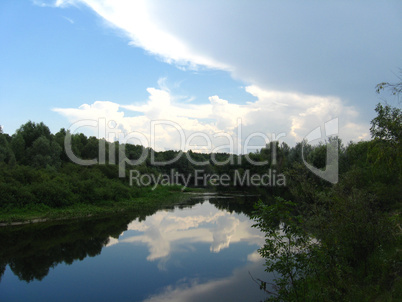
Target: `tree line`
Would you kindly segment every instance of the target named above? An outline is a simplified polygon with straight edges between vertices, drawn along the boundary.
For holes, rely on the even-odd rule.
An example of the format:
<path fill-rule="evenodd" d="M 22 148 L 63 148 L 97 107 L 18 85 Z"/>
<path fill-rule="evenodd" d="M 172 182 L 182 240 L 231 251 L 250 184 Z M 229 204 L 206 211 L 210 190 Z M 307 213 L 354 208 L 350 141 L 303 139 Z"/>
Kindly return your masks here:
<path fill-rule="evenodd" d="M 53 207 L 61 207 L 77 203 L 95 203 L 104 200 L 114 201 L 134 198 L 140 194 L 143 188 L 128 185 L 128 178 L 118 178 L 119 153 L 115 152 L 111 163 L 82 166 L 72 163 L 64 149 L 64 142 L 68 132 L 64 128 L 53 135 L 45 124 L 28 121 L 12 135 L 0 133 L 0 189 L 2 193 L 0 199 L 0 207 L 20 207 L 29 204 L 43 204 Z M 288 180 L 301 186 L 303 180 L 308 179 L 310 183 L 316 183 L 319 189 L 331 188 L 331 185 L 309 173 L 303 164 L 302 149 L 307 162 L 318 168 L 325 168 L 326 162 L 327 145 L 322 143 L 314 146 L 301 142 L 290 148 L 286 143 L 271 142 L 265 148 L 246 155 L 237 155 L 225 153 L 214 154 L 176 151 L 172 150 L 158 152 L 140 145 L 124 144 L 125 158 L 132 160 L 138 159 L 142 154 L 146 154 L 145 160 L 139 165 L 126 167 L 126 176 L 129 169 L 137 169 L 139 173 L 156 175 L 170 174 L 172 170 L 190 178 L 190 185 L 195 185 L 195 169 L 202 174 L 233 175 L 237 171 L 241 176 L 246 170 L 251 174 L 263 174 L 272 169 L 276 174 L 285 173 Z M 394 204 L 400 191 L 398 186 L 401 172 L 400 150 L 394 146 L 400 146 L 400 110 L 389 106 L 378 105 L 376 109 L 378 115 L 373 121 L 372 127 L 373 141 L 351 142 L 345 147 L 339 138 L 331 138 L 338 141 L 339 171 L 341 177 L 354 173 L 359 173 L 359 184 L 382 198 L 383 207 L 389 207 Z M 109 150 L 120 150 L 120 142 L 107 142 L 101 139 L 79 133 L 71 135 L 71 149 L 77 157 L 85 160 L 97 158 L 99 153 L 99 144 L 105 144 L 106 157 L 110 162 Z M 275 195 L 290 198 L 294 193 L 289 186 L 279 187 L 272 186 L 246 187 L 240 183 L 230 185 L 226 187 L 207 183 L 209 187 L 220 190 L 253 190 L 267 197 Z M 156 165 L 151 162 L 151 152 L 156 162 L 172 162 L 165 165 Z M 200 166 L 193 163 L 207 162 L 207 164 Z M 253 162 L 267 164 L 257 166 Z"/>

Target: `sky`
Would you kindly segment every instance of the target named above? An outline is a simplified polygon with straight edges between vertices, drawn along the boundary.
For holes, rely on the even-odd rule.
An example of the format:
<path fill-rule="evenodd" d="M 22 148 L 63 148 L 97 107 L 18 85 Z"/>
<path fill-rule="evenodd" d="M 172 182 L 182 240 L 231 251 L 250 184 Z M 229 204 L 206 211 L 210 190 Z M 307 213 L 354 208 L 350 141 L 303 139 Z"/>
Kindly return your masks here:
<path fill-rule="evenodd" d="M 174 0 L 170 1 L 88 0 L 1 0 L 0 6 L 0 123 L 6 133 L 12 134 L 26 121 L 43 122 L 55 133 L 61 128 L 109 139 L 143 144 L 159 150 L 181 149 L 205 152 L 229 150 L 238 153 L 247 153 L 246 145 L 257 148 L 274 139 L 294 145 L 320 126 L 322 139 L 326 139 L 325 124 L 337 118 L 336 134 L 345 142 L 370 139 L 370 122 L 375 116 L 374 107 L 379 102 L 395 103 L 391 96 L 375 94 L 375 85 L 381 82 L 397 82 L 402 62 L 402 1 L 272 1 Z"/>

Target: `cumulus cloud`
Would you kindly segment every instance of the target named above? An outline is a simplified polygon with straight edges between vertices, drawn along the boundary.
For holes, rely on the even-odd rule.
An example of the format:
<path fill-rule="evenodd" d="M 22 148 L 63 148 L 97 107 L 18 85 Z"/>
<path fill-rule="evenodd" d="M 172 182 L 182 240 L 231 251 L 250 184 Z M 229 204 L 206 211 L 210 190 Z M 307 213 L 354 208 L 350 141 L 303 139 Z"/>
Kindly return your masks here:
<path fill-rule="evenodd" d="M 213 241 L 210 248 L 210 251 L 217 253 L 223 249 L 229 247 L 232 237 L 236 231 L 240 223 L 241 222 L 233 217 L 224 216 L 219 218 L 216 223 L 213 234 Z"/>
<path fill-rule="evenodd" d="M 125 236 L 121 239 L 110 238 L 107 246 L 111 246 L 123 243 L 141 243 L 146 244 L 149 250 L 148 261 L 153 261 L 158 260 L 164 263 L 173 251 L 177 251 L 179 244 L 185 242 L 188 244 L 198 242 L 210 243 L 210 251 L 216 253 L 228 247 L 231 243 L 244 242 L 258 246 L 262 245 L 264 241 L 264 235 L 258 230 L 251 227 L 253 222 L 242 216 L 231 214 L 227 212 L 217 210 L 214 206 L 209 204 L 197 205 L 190 209 L 185 209 L 179 212 L 168 212 L 160 211 L 149 217 L 144 222 L 134 221 L 127 226 L 128 232 L 133 231 L 140 232 L 133 236 Z"/>
<path fill-rule="evenodd" d="M 284 141 L 291 145 L 303 139 L 310 131 L 334 118 L 339 118 L 340 122 L 339 136 L 346 141 L 364 139 L 368 138 L 368 125 L 357 124 L 354 120 L 358 114 L 355 108 L 351 106 L 345 106 L 339 98 L 328 96 L 318 96 L 265 90 L 255 85 L 245 87 L 246 91 L 255 96 L 258 100 L 243 105 L 235 104 L 216 95 L 209 97 L 209 103 L 203 104 L 195 104 L 175 101 L 175 98 L 167 88 L 148 88 L 149 98 L 144 104 L 123 105 L 112 102 L 103 102 L 97 101 L 92 104 L 84 104 L 77 108 L 58 108 L 52 109 L 66 117 L 73 123 L 82 120 L 94 120 L 100 123 L 100 119 L 106 123 L 106 134 L 99 133 L 97 127 L 93 128 L 93 135 L 110 138 L 113 133 L 115 138 L 127 135 L 134 132 L 142 134 L 146 139 L 142 141 L 132 141 L 132 143 L 142 143 L 159 151 L 168 149 L 185 150 L 191 149 L 198 152 L 227 151 L 238 153 L 248 153 L 252 148 L 246 149 L 245 143 L 253 134 L 255 137 L 246 144 L 260 150 L 267 142 L 274 140 Z M 109 124 L 117 125 L 112 129 Z"/>

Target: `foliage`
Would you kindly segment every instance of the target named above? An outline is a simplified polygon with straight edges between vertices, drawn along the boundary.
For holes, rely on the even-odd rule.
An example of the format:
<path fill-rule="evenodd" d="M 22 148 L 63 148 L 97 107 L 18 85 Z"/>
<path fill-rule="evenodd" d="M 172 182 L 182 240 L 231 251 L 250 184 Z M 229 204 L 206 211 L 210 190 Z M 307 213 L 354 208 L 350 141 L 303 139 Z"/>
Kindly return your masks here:
<path fill-rule="evenodd" d="M 374 118 L 371 123 L 372 125 L 370 129 L 371 134 L 374 139 L 384 140 L 392 143 L 393 144 L 401 144 L 402 132 L 402 113 L 400 108 L 392 107 L 388 105 L 383 106 L 380 102 L 376 107 L 375 110 L 377 113 L 377 117 Z"/>
<path fill-rule="evenodd" d="M 30 161 L 29 164 L 36 168 L 42 167 L 44 168 L 48 166 L 59 167 L 61 163 L 60 158 L 61 148 L 56 142 L 48 140 L 45 136 L 41 136 L 33 142 L 32 147 L 28 149 Z"/>
<path fill-rule="evenodd" d="M 376 85 L 376 92 L 379 93 L 384 90 L 390 90 L 393 95 L 400 95 L 402 92 L 402 69 L 399 70 L 400 76 L 398 76 L 400 82 L 395 83 L 383 82 L 382 82 Z"/>
<path fill-rule="evenodd" d="M 279 274 L 270 290 L 273 294 L 267 300 L 272 301 L 357 301 L 369 300 L 393 286 L 389 279 L 400 269 L 394 263 L 398 256 L 395 248 L 394 225 L 385 214 L 378 210 L 378 204 L 373 195 L 355 188 L 350 178 L 346 177 L 336 186 L 330 190 L 321 194 L 304 194 L 315 197 L 313 201 L 303 197 L 296 203 L 277 198 L 273 204 L 268 205 L 260 202 L 256 214 L 257 226 L 266 233 L 266 243 L 259 251 L 266 261 L 267 271 Z M 305 191 L 316 190 L 311 187 L 304 187 Z M 372 288 L 374 284 L 378 285 L 377 289 Z"/>
<path fill-rule="evenodd" d="M 7 140 L 5 135 L 1 133 L 0 134 L 0 162 L 4 162 L 10 165 L 14 165 L 15 163 L 15 157 L 14 153 L 13 153 L 10 145 Z"/>
<path fill-rule="evenodd" d="M 255 217 L 257 224 L 253 225 L 266 233 L 265 245 L 259 251 L 262 257 L 264 257 L 266 262 L 266 271 L 271 272 L 278 273 L 279 277 L 275 278 L 272 288 L 269 292 L 273 295 L 267 300 L 272 301 L 306 301 L 306 279 L 310 271 L 309 265 L 312 254 L 311 251 L 316 245 L 303 228 L 303 218 L 299 215 L 292 215 L 295 209 L 295 203 L 277 197 L 272 205 L 266 205 L 260 201 L 256 206 L 258 213 Z M 279 226 L 274 224 L 273 221 L 279 221 Z"/>
<path fill-rule="evenodd" d="M 259 204 L 256 214 L 257 226 L 266 233 L 266 243 L 259 251 L 266 261 L 267 270 L 279 274 L 272 287 L 269 301 L 371 301 L 385 297 L 390 301 L 397 297 L 401 287 L 399 275 L 402 269 L 400 259 L 401 237 L 399 216 L 402 196 L 400 125 L 400 109 L 379 105 L 376 109 L 378 115 L 372 122 L 373 141 L 353 143 L 339 149 L 340 180 L 336 185 L 330 186 L 308 171 L 304 165 L 296 161 L 292 162 L 286 171 L 292 202 L 277 197 L 272 204 Z M 318 167 L 323 166 L 325 154 L 323 145 L 308 149 L 307 159 Z M 316 243 L 312 244 L 311 238 L 316 238 Z"/>

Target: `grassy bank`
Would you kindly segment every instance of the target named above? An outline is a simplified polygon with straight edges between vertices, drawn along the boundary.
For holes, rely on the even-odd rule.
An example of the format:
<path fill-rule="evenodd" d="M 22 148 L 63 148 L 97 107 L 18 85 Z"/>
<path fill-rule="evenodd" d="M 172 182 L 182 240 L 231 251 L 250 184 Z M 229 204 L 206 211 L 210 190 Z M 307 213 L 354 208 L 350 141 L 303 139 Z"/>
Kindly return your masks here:
<path fill-rule="evenodd" d="M 43 221 L 54 220 L 75 219 L 88 217 L 113 215 L 129 211 L 155 210 L 162 207 L 179 204 L 187 201 L 192 197 L 185 192 L 203 192 L 203 190 L 191 189 L 187 189 L 183 192 L 179 187 L 171 186 L 173 187 L 158 187 L 155 191 L 148 188 L 144 188 L 140 197 L 135 198 L 131 200 L 119 201 L 100 201 L 94 204 L 88 204 L 78 203 L 70 206 L 59 208 L 53 208 L 43 204 L 29 204 L 23 207 L 14 207 L 3 209 L 0 213 L 0 226 L 14 224 L 33 223 Z"/>

